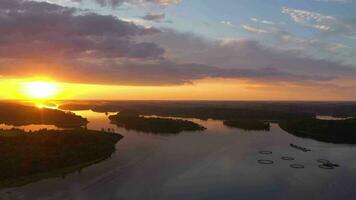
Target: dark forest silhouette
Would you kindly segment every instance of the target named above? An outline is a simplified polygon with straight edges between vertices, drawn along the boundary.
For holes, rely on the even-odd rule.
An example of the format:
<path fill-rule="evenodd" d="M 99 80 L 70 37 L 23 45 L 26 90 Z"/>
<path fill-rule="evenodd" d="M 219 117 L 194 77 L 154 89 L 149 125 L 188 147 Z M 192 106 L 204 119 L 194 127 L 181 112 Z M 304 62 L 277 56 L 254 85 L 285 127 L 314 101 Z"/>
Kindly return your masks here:
<path fill-rule="evenodd" d="M 132 111 L 122 111 L 116 115 L 109 116 L 109 118 L 113 124 L 115 124 L 120 127 L 123 127 L 127 129 L 132 129 L 138 131 L 154 133 L 161 134 L 175 134 L 179 133 L 183 131 L 201 131 L 206 129 L 203 126 L 187 120 L 173 119 L 162 118 L 156 117 L 146 117 L 140 116 L 138 112 Z"/>
<path fill-rule="evenodd" d="M 44 178 L 54 176 L 61 176 L 84 167 L 91 164 L 107 158 L 115 151 L 115 143 L 123 137 L 118 134 L 100 131 L 89 130 L 80 128 L 81 129 L 59 130 L 43 130 L 27 132 L 18 129 L 6 130 L 0 130 L 0 171 L 4 173 L 0 173 L 0 188 L 5 187 L 21 185 L 30 182 Z"/>

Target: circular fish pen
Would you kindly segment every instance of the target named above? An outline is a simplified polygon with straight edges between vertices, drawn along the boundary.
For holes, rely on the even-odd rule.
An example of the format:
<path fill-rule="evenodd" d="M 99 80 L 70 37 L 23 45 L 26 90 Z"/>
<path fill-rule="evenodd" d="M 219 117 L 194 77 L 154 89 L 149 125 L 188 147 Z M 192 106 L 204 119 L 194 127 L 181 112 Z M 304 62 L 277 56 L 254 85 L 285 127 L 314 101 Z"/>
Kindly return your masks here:
<path fill-rule="evenodd" d="M 271 160 L 258 160 L 258 163 L 263 164 L 272 164 L 275 162 Z"/>
<path fill-rule="evenodd" d="M 268 155 L 272 154 L 272 151 L 268 151 L 262 150 L 264 151 L 259 151 L 259 153 L 264 155 Z"/>
<path fill-rule="evenodd" d="M 318 165 L 319 168 L 324 169 L 330 170 L 334 169 L 334 167 L 327 165 L 323 165 L 325 164 L 321 165 Z"/>
<path fill-rule="evenodd" d="M 288 161 L 296 160 L 294 159 L 296 158 L 285 156 L 284 156 L 280 158 L 283 160 Z"/>
<path fill-rule="evenodd" d="M 329 160 L 323 159 L 318 159 L 317 162 L 324 164 L 330 164 L 331 162 Z"/>
<path fill-rule="evenodd" d="M 305 168 L 305 166 L 300 164 L 291 164 L 290 166 L 291 168 L 300 169 Z"/>

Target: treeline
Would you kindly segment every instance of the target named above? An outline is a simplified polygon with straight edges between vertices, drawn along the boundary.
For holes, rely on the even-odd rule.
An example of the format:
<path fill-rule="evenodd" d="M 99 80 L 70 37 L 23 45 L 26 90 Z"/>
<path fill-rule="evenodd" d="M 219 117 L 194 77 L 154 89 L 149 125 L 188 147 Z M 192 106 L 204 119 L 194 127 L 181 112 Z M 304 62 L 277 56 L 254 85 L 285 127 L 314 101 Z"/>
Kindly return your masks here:
<path fill-rule="evenodd" d="M 83 109 L 91 109 L 98 112 L 117 112 L 126 109 L 135 109 L 146 112 L 145 114 L 162 114 L 174 116 L 176 110 L 181 111 L 176 115 L 185 116 L 200 116 L 199 118 L 213 117 L 219 119 L 230 117 L 220 113 L 227 110 L 244 112 L 245 111 L 255 110 L 258 112 L 264 111 L 269 112 L 300 113 L 307 113 L 310 115 L 327 115 L 337 117 L 349 117 L 356 116 L 356 102 L 286 102 L 270 101 L 272 102 L 264 101 L 265 102 L 257 101 L 258 102 L 250 101 L 97 101 L 91 102 L 68 102 L 61 106 L 61 108 L 70 110 Z M 195 113 L 204 110 L 210 110 L 210 113 L 206 114 L 189 113 L 187 110 L 192 110 L 192 108 L 196 108 Z M 274 113 L 272 117 L 276 117 Z"/>
<path fill-rule="evenodd" d="M 148 106 L 150 107 L 133 108 L 136 110 L 142 115 L 147 115 L 145 116 L 153 115 L 169 117 L 173 117 L 194 118 L 205 120 L 211 119 L 218 120 L 227 120 L 246 119 L 276 121 L 280 120 L 285 119 L 306 118 L 315 117 L 315 115 L 307 113 L 297 112 L 291 112 L 271 110 L 266 110 L 250 108 L 226 108 L 204 107 L 184 107 L 176 106 L 178 107 L 164 106 Z"/>
<path fill-rule="evenodd" d="M 349 119 L 343 120 L 322 120 L 311 118 L 306 119 L 284 120 L 279 122 L 279 126 L 286 131 L 296 136 L 310 138 L 321 141 L 335 143 L 356 144 L 356 118 Z"/>
<path fill-rule="evenodd" d="M 226 120 L 222 123 L 225 123 L 223 124 L 229 127 L 237 128 L 249 131 L 269 131 L 270 129 L 270 123 L 262 121 L 257 120 L 241 119 L 239 120 Z"/>
<path fill-rule="evenodd" d="M 268 120 L 272 121 L 274 120 L 289 119 L 307 117 L 311 117 L 312 115 L 304 113 L 296 112 L 293 113 L 289 112 L 269 110 L 263 110 L 251 108 L 222 108 L 200 107 L 194 108 L 180 108 L 158 109 L 153 109 L 149 110 L 149 109 L 145 111 L 147 115 L 152 114 L 164 116 L 172 116 L 192 118 L 196 118 L 204 120 L 210 119 L 219 120 L 232 120 L 243 119 L 264 120 Z"/>
<path fill-rule="evenodd" d="M 28 182 L 32 181 L 31 176 L 35 176 L 42 173 L 47 173 L 49 176 L 62 174 L 56 174 L 56 170 L 76 166 L 80 166 L 94 161 L 98 161 L 109 157 L 115 150 L 115 145 L 122 137 L 121 135 L 106 132 L 82 129 L 60 130 L 43 130 L 31 132 L 26 132 L 22 130 L 14 129 L 10 130 L 0 130 L 0 187 L 6 187 Z M 71 170 L 79 170 L 75 168 Z"/>
<path fill-rule="evenodd" d="M 152 114 L 164 116 L 172 116 L 192 118 L 196 118 L 204 120 L 210 119 L 219 120 L 232 120 L 243 119 L 264 120 L 268 120 L 272 121 L 274 120 L 289 119 L 307 117 L 311 117 L 312 115 L 304 113 L 296 112 L 293 113 L 289 112 L 269 110 L 263 110 L 251 108 L 224 108 L 202 107 L 198 107 L 194 108 L 179 108 L 157 109 L 159 108 L 152 109 L 148 109 L 144 112 L 148 115 L 152 115 Z"/>
<path fill-rule="evenodd" d="M 61 127 L 65 128 L 70 127 L 78 127 L 87 125 L 88 121 L 84 118 L 75 114 L 70 112 L 66 112 L 59 110 L 50 109 L 44 108 L 38 108 L 33 106 L 29 106 L 18 104 L 4 103 L 0 103 L 0 122 L 5 124 L 18 126 L 22 125 L 37 124 L 56 125 L 57 127 Z"/>
<path fill-rule="evenodd" d="M 111 123 L 115 124 L 120 127 L 123 127 L 129 130 L 132 129 L 138 131 L 154 133 L 159 134 L 177 134 L 184 131 L 201 131 L 206 129 L 203 126 L 187 120 L 173 119 L 162 118 L 156 117 L 144 117 L 139 115 L 139 113 L 132 111 L 123 111 L 115 115 L 109 116 Z"/>

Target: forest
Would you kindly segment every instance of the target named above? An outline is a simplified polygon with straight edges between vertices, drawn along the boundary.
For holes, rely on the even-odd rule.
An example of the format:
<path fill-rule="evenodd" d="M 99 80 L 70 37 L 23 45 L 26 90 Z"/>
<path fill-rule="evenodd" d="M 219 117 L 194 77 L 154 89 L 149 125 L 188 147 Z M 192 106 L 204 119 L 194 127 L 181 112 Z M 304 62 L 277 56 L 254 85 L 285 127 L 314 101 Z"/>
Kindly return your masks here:
<path fill-rule="evenodd" d="M 175 119 L 156 117 L 145 117 L 134 111 L 122 111 L 116 115 L 108 116 L 112 123 L 120 127 L 123 127 L 129 130 L 132 129 L 137 131 L 153 133 L 160 134 L 177 134 L 184 131 L 200 131 L 205 130 L 205 127 L 195 123 L 187 120 Z"/>
<path fill-rule="evenodd" d="M 115 144 L 123 137 L 119 134 L 78 128 L 79 129 L 59 130 L 44 130 L 26 132 L 20 129 L 0 130 L 0 171 L 5 173 L 0 173 L 0 188 L 17 186 L 45 178 L 49 177 L 64 176 L 68 173 L 80 170 L 84 167 L 107 158 L 115 151 Z"/>
<path fill-rule="evenodd" d="M 290 133 L 299 137 L 304 137 L 326 142 L 337 143 L 352 144 L 356 144 L 356 118 L 341 120 L 323 120 L 312 118 L 304 118 L 306 119 L 284 120 L 279 122 L 279 126 L 286 131 Z"/>

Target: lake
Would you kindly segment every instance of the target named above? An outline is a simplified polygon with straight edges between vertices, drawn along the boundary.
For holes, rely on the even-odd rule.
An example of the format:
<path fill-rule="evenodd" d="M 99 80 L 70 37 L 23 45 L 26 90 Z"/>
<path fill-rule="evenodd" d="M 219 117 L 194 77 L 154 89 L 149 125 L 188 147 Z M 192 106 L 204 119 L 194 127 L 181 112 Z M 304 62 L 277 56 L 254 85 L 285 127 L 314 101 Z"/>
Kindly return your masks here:
<path fill-rule="evenodd" d="M 67 199 L 82 200 L 98 199 L 102 200 L 125 199 L 232 199 L 356 199 L 356 146 L 319 142 L 311 139 L 299 138 L 280 129 L 277 124 L 272 124 L 270 132 L 252 131 L 246 131 L 225 127 L 221 121 L 212 120 L 204 121 L 195 119 L 191 120 L 205 126 L 207 130 L 199 132 L 186 132 L 176 135 L 157 135 L 137 132 L 132 130 L 128 131 L 111 124 L 104 113 L 97 113 L 90 111 L 77 111 L 76 114 L 81 115 L 89 120 L 88 129 L 113 129 L 125 137 L 116 144 L 116 152 L 109 159 L 88 167 L 77 173 L 70 174 L 63 178 L 51 178 L 16 188 L 11 188 L 0 191 L 0 199 L 59 200 Z M 341 166 L 332 170 L 322 169 L 318 167 L 317 159 L 327 159 Z M 311 149 L 311 152 L 303 152 L 289 146 L 292 143 Z M 273 160 L 273 164 L 259 164 L 260 159 Z M 305 167 L 301 169 L 291 168 L 290 164 L 301 164 Z M 28 130 L 39 129 L 36 125 L 21 127 Z M 281 160 L 282 156 L 295 157 L 294 161 Z M 272 151 L 269 155 L 260 154 L 260 151 Z M 56 128 L 51 126 L 41 126 L 40 128 Z M 9 128 L 10 126 L 1 125 L 0 128 Z"/>

